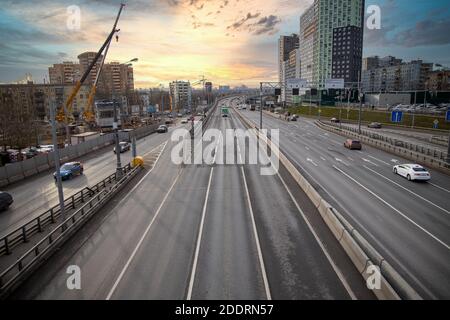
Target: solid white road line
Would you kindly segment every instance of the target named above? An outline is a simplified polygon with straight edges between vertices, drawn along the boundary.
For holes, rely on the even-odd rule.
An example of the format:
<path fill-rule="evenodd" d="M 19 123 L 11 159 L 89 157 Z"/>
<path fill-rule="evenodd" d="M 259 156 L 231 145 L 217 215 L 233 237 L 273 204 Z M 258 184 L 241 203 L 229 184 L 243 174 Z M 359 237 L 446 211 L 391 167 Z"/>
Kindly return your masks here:
<path fill-rule="evenodd" d="M 212 166 L 210 173 L 207 189 L 203 206 L 202 215 L 198 234 L 197 239 L 195 252 L 194 257 L 189 284 L 187 295 L 187 300 L 191 300 L 192 296 L 193 286 L 194 285 L 197 266 L 200 249 L 203 232 L 204 224 L 209 196 L 210 190 L 214 169 Z"/>
<path fill-rule="evenodd" d="M 450 190 L 444 188 L 440 186 L 430 182 L 427 183 L 435 187 L 440 189 L 441 190 L 445 192 L 450 193 Z"/>
<path fill-rule="evenodd" d="M 426 202 L 432 205 L 448 214 L 450 214 L 450 211 L 447 210 L 443 208 L 431 201 L 423 197 L 409 189 L 392 180 L 364 165 L 363 166 L 363 167 L 370 171 L 386 180 L 387 180 L 399 187 L 412 194 Z"/>
<path fill-rule="evenodd" d="M 450 246 L 445 243 L 430 232 L 415 222 L 410 218 L 404 214 L 402 212 L 386 201 L 381 197 L 363 185 L 355 179 L 346 173 L 342 170 L 335 166 L 332 167 L 334 168 L 343 174 L 375 197 L 404 218 L 418 228 L 424 232 L 432 238 L 438 242 L 446 248 L 450 250 Z"/>
<path fill-rule="evenodd" d="M 310 231 L 313 235 L 318 244 L 341 282 L 347 291 L 350 296 L 352 300 L 356 300 L 357 298 L 347 281 L 338 267 L 334 262 L 318 236 L 301 208 L 300 207 L 297 201 L 291 192 L 284 180 L 278 172 L 277 174 L 288 193 L 295 205 L 298 211 L 307 225 Z"/>
<path fill-rule="evenodd" d="M 150 229 L 158 216 L 169 195 L 173 189 L 180 176 L 183 169 L 181 169 L 163 199 L 155 214 L 144 232 L 125 265 L 120 273 L 113 286 L 110 290 L 107 296 L 106 300 L 110 300 L 116 289 L 123 277 L 125 273 L 129 267 L 137 252 L 141 246 Z"/>
<path fill-rule="evenodd" d="M 207 207 L 212 180 L 214 170 L 214 166 L 211 169 L 207 187 L 207 189 L 203 206 L 202 213 L 199 230 L 197 237 L 196 247 L 194 257 L 190 278 L 187 295 L 187 300 L 191 300 L 195 278 L 198 260 L 203 232 L 205 217 L 206 217 Z M 216 158 L 218 151 L 218 147 L 221 146 L 221 139 L 220 137 L 216 144 L 212 163 L 215 164 Z"/>
<path fill-rule="evenodd" d="M 387 165 L 391 167 L 393 167 L 393 165 L 389 163 L 377 158 L 370 155 L 366 155 L 369 157 L 375 160 Z"/>
<path fill-rule="evenodd" d="M 260 244 L 259 237 L 257 229 L 252 206 L 248 187 L 243 166 L 240 167 L 243 179 L 249 210 L 251 218 L 256 245 L 257 249 L 258 257 L 262 275 L 266 296 L 268 300 L 272 300 L 269 284 L 264 261 Z M 239 144 L 237 147 L 241 161 L 242 161 L 241 151 L 240 151 Z"/>

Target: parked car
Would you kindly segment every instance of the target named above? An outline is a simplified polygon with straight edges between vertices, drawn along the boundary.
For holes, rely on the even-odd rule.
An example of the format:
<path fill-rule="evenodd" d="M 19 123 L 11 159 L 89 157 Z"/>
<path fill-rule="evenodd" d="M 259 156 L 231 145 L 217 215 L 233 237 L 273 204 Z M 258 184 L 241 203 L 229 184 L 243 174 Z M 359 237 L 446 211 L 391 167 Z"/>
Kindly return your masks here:
<path fill-rule="evenodd" d="M 160 125 L 157 129 L 157 133 L 164 133 L 168 132 L 168 127 L 165 125 Z"/>
<path fill-rule="evenodd" d="M 329 120 L 333 123 L 339 123 L 340 121 L 340 120 L 336 118 L 332 118 Z"/>
<path fill-rule="evenodd" d="M 380 129 L 382 128 L 382 124 L 377 122 L 373 122 L 368 125 L 369 128 Z"/>
<path fill-rule="evenodd" d="M 71 179 L 76 175 L 83 175 L 83 169 L 84 171 L 83 164 L 80 162 L 68 162 L 61 166 L 60 169 L 61 179 L 64 180 Z M 53 175 L 55 180 L 56 182 L 56 173 L 55 171 Z"/>
<path fill-rule="evenodd" d="M 185 118 L 181 120 L 181 124 L 187 124 L 188 123 L 188 119 Z"/>
<path fill-rule="evenodd" d="M 120 151 L 120 153 L 122 153 L 130 150 L 131 148 L 131 146 L 129 142 L 123 141 L 119 143 Z M 114 153 L 116 153 L 116 147 L 114 147 Z"/>
<path fill-rule="evenodd" d="M 13 202 L 13 198 L 10 194 L 6 192 L 0 191 L 0 211 L 3 211 L 8 209 Z"/>
<path fill-rule="evenodd" d="M 177 116 L 178 117 L 180 118 L 184 115 L 182 113 L 178 113 Z"/>
<path fill-rule="evenodd" d="M 362 145 L 360 141 L 359 140 L 347 139 L 344 144 L 345 147 L 351 150 L 360 150 L 362 149 Z"/>
<path fill-rule="evenodd" d="M 173 124 L 173 120 L 171 120 L 169 119 L 165 121 L 165 123 L 166 125 Z"/>
<path fill-rule="evenodd" d="M 418 180 L 423 181 L 427 181 L 431 179 L 431 176 L 429 172 L 423 167 L 417 164 L 402 164 L 400 165 L 396 165 L 393 167 L 393 171 L 396 175 L 397 174 L 406 178 L 410 181 Z"/>
<path fill-rule="evenodd" d="M 297 117 L 294 115 L 290 117 L 290 121 L 295 121 L 296 122 L 297 121 Z"/>

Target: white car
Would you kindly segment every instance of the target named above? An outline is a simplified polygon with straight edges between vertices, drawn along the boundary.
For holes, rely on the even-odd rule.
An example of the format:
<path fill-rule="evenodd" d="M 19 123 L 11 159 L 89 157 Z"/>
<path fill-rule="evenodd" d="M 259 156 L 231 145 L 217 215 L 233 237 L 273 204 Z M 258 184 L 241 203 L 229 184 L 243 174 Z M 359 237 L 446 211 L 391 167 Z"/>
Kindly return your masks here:
<path fill-rule="evenodd" d="M 400 164 L 402 165 L 397 165 L 393 167 L 393 172 L 408 179 L 410 181 L 418 180 L 422 181 L 426 181 L 431 179 L 431 176 L 429 172 L 423 167 L 417 164 Z"/>
<path fill-rule="evenodd" d="M 188 123 L 188 119 L 182 119 L 181 124 L 187 124 Z"/>

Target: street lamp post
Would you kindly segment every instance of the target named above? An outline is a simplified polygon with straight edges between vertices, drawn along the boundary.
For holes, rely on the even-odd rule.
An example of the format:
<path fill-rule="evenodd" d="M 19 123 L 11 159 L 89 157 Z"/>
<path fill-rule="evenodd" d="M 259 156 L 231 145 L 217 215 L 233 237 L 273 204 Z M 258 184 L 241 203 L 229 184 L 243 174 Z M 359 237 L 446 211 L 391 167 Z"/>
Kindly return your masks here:
<path fill-rule="evenodd" d="M 121 157 L 120 155 L 121 153 L 118 126 L 118 121 L 117 108 L 116 99 L 114 98 L 113 100 L 114 112 L 113 129 L 115 133 L 115 140 L 116 160 L 117 158 L 116 167 L 116 180 L 120 180 L 123 176 L 123 172 L 121 162 Z"/>
<path fill-rule="evenodd" d="M 358 90 L 359 106 L 358 123 L 358 133 L 361 134 L 361 130 L 362 106 L 362 96 L 360 82 L 361 82 L 360 77 L 361 77 L 361 73 L 359 71 L 358 78 Z"/>
<path fill-rule="evenodd" d="M 56 103 L 53 99 L 50 106 L 50 115 L 52 127 L 52 141 L 54 146 L 53 151 L 55 166 L 56 176 L 56 180 L 58 192 L 59 201 L 61 217 L 63 222 L 65 221 L 66 217 L 65 213 L 64 198 L 62 183 L 62 180 L 60 172 L 60 160 L 58 144 L 57 142 L 56 123 L 55 115 L 56 111 Z M 64 224 L 63 228 L 66 226 Z"/>

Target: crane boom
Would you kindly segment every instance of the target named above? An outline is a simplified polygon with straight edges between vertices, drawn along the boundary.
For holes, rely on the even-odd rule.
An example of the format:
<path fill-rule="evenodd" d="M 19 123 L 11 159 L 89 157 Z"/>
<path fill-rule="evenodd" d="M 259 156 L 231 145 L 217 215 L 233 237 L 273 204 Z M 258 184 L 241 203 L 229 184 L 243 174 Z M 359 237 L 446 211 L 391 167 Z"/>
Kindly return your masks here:
<path fill-rule="evenodd" d="M 97 53 L 93 60 L 84 73 L 79 81 L 77 81 L 75 85 L 65 103 L 64 106 L 60 107 L 56 119 L 60 122 L 65 122 L 66 124 L 71 116 L 72 103 L 79 90 L 89 75 L 105 48 L 108 47 L 113 37 L 116 32 L 121 31 L 118 29 L 116 29 L 118 21 L 120 17 L 122 10 L 125 5 L 122 3 L 115 21 L 113 28 L 111 32 Z"/>

